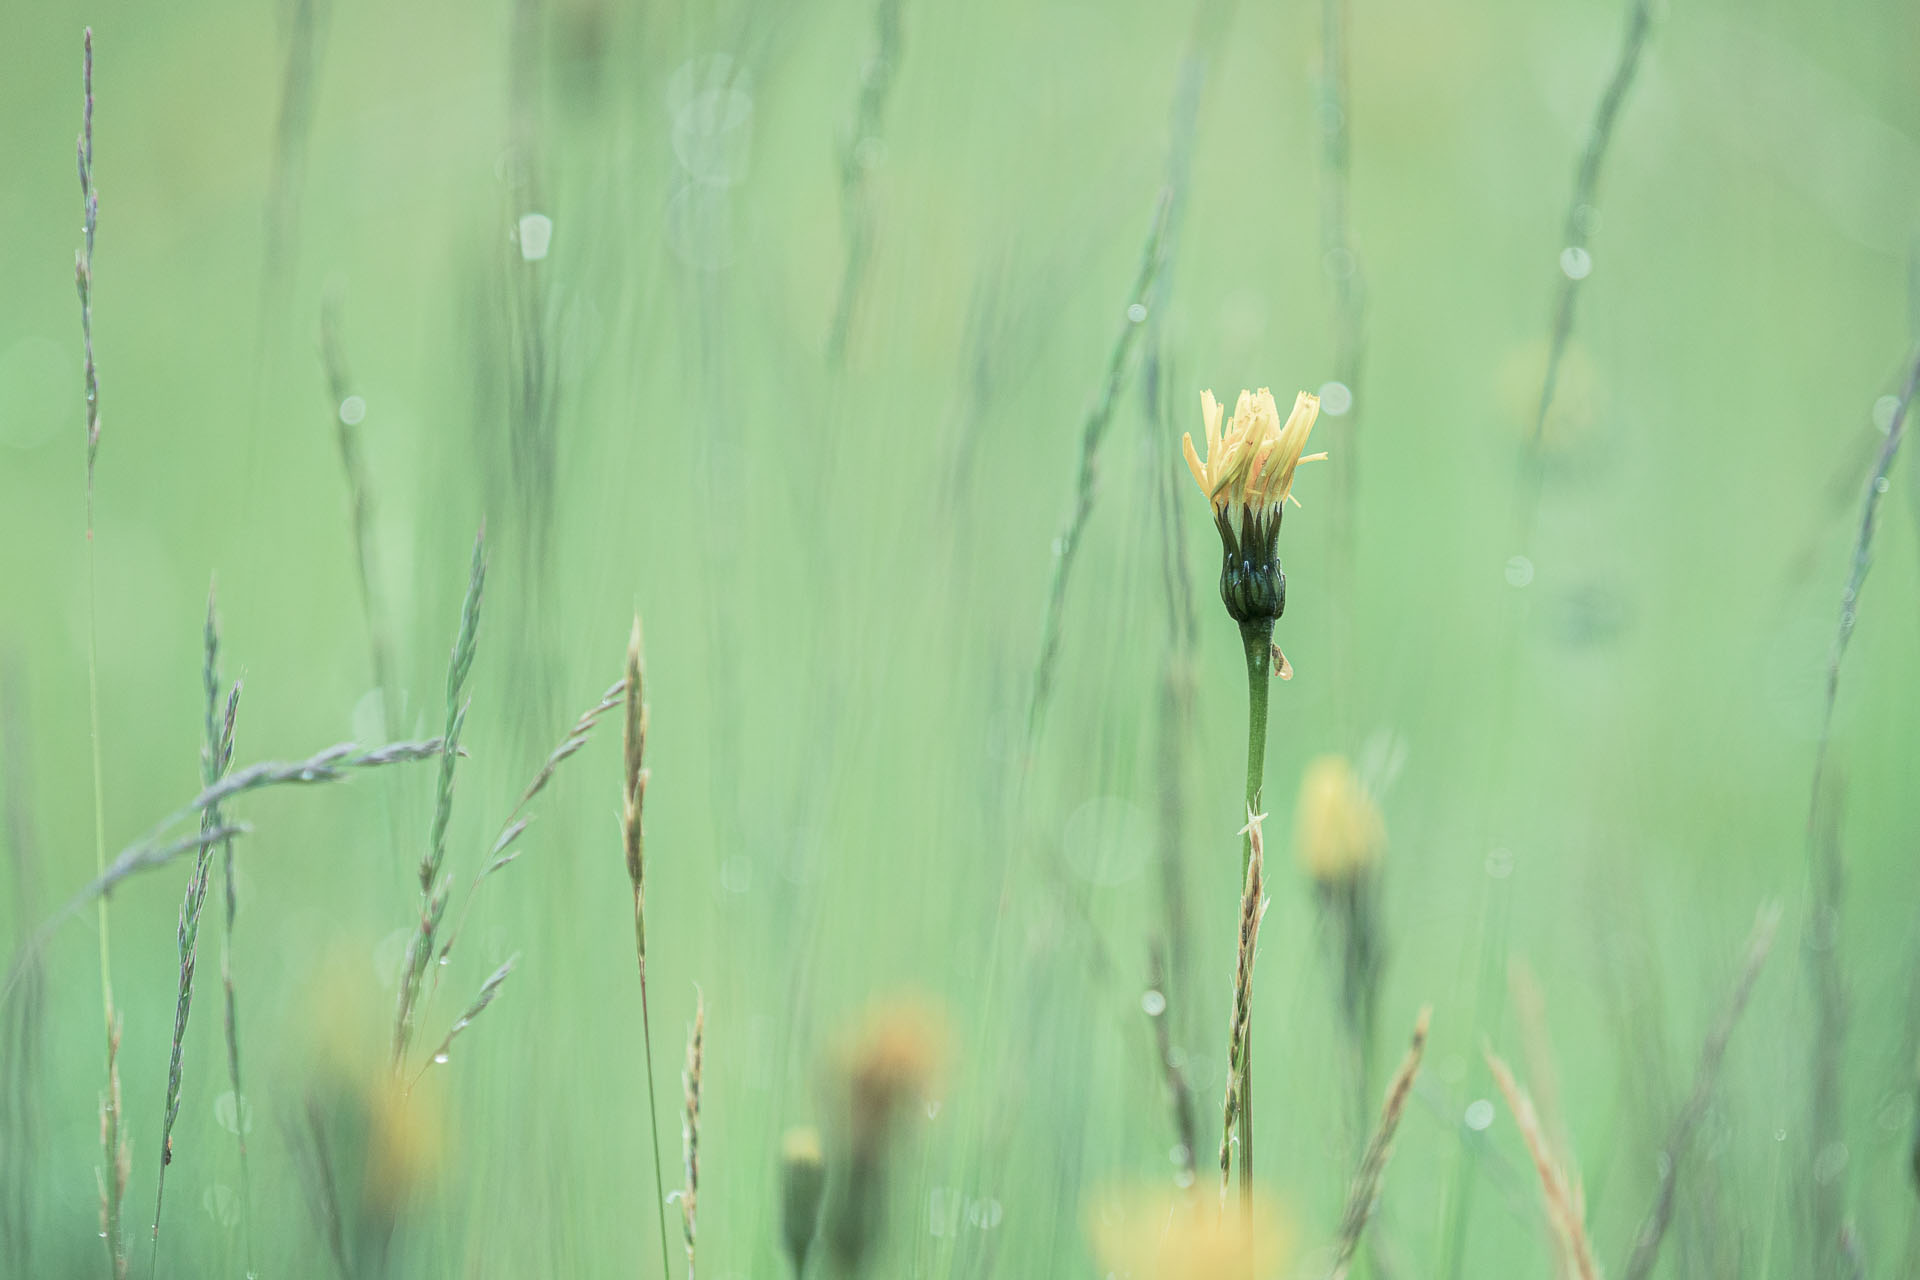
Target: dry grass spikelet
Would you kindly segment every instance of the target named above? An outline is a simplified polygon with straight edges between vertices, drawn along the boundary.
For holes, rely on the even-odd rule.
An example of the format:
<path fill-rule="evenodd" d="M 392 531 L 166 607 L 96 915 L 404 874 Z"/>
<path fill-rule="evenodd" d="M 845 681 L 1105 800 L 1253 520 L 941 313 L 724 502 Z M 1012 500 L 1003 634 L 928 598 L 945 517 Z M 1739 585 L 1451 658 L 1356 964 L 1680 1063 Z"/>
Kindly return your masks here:
<path fill-rule="evenodd" d="M 1496 1082 L 1511 1109 L 1541 1183 L 1546 1214 L 1564 1262 L 1578 1280 L 1600 1280 L 1600 1271 L 1586 1234 L 1584 1194 L 1577 1181 L 1556 1159 L 1541 1126 L 1532 1100 L 1503 1060 L 1489 1049 L 1484 1054 Z"/>
<path fill-rule="evenodd" d="M 648 711 L 645 699 L 641 623 L 637 613 L 633 620 L 625 674 L 625 713 L 622 823 L 627 870 L 638 902 L 644 898 L 644 852 L 642 828 L 642 813 L 649 774 L 644 764 Z"/>
<path fill-rule="evenodd" d="M 683 1155 L 684 1185 L 679 1197 L 689 1280 L 695 1275 L 698 1218 L 697 1214 L 700 1171 L 699 1145 L 704 1041 L 704 1000 L 702 996 L 697 1003 L 695 1020 L 689 1034 L 683 1078 Z"/>

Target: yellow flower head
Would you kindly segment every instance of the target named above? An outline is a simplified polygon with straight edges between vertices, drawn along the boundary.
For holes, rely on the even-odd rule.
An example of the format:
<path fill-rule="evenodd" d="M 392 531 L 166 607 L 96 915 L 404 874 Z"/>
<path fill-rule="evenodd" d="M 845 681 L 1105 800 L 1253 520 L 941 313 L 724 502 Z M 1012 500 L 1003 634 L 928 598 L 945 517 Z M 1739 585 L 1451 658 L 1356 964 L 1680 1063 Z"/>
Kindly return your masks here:
<path fill-rule="evenodd" d="M 1237 1203 L 1222 1205 L 1215 1197 L 1150 1190 L 1102 1197 L 1088 1214 L 1088 1224 L 1097 1257 L 1108 1275 L 1134 1280 L 1241 1280 L 1249 1275 L 1266 1280 L 1278 1274 L 1288 1254 L 1290 1234 L 1279 1215 L 1264 1197 L 1255 1197 L 1249 1214 Z"/>
<path fill-rule="evenodd" d="M 1296 853 L 1301 866 L 1316 883 L 1331 884 L 1356 876 L 1378 864 L 1387 843 L 1384 823 L 1373 798 L 1345 756 L 1324 754 L 1310 764 L 1302 780 L 1296 820 Z"/>
<path fill-rule="evenodd" d="M 859 1038 L 851 1044 L 844 1058 L 850 1087 L 852 1138 L 856 1150 L 876 1152 L 900 1109 L 936 1091 L 947 1056 L 948 1038 L 946 1018 L 936 1007 L 914 998 L 902 998 L 870 1010 Z"/>
<path fill-rule="evenodd" d="M 1325 453 L 1303 456 L 1304 447 L 1319 410 L 1319 398 L 1305 391 L 1298 394 L 1291 414 L 1282 425 L 1272 392 L 1264 387 L 1253 393 L 1241 390 L 1232 419 L 1222 427 L 1223 407 L 1208 390 L 1201 394 L 1208 455 L 1202 461 L 1188 432 L 1183 438 L 1183 450 L 1191 472 L 1218 513 L 1234 507 L 1250 510 L 1272 509 L 1290 498 L 1295 470 L 1300 462 L 1324 459 Z"/>

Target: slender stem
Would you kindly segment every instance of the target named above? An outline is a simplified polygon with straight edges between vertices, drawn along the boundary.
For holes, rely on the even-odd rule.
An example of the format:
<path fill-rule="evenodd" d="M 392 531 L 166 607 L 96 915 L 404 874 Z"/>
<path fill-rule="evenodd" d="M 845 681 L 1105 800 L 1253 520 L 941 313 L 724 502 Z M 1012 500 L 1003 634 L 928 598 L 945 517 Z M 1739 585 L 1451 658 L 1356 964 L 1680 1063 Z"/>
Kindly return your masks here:
<path fill-rule="evenodd" d="M 658 1136 L 657 1109 L 646 976 L 646 952 L 643 898 L 636 887 L 635 898 L 635 923 L 639 981 L 642 1000 L 643 1034 L 647 1074 L 647 1092 L 656 1184 L 655 1197 L 664 1280 L 671 1280 L 672 1273 L 664 1211 L 665 1198 L 663 1173 Z"/>
<path fill-rule="evenodd" d="M 1258 813 L 1262 794 L 1269 712 L 1271 647 L 1274 619 L 1243 621 L 1241 631 L 1247 664 L 1249 691 L 1248 739 L 1245 804 L 1247 814 Z M 1239 1132 L 1242 1207 L 1250 1213 L 1252 1194 L 1252 1134 L 1253 1130 L 1251 1020 L 1250 1012 L 1241 1053 Z M 1242 881 L 1253 853 L 1251 828 L 1243 838 Z"/>

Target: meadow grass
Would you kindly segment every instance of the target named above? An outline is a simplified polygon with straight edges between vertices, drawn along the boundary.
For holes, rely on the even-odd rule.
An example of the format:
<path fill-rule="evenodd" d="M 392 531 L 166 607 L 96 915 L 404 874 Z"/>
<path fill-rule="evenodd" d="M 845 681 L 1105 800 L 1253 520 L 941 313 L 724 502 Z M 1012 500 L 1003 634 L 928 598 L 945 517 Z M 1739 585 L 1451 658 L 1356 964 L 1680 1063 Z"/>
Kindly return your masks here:
<path fill-rule="evenodd" d="M 1909 789 L 1915 548 L 1899 462 L 1914 385 L 1911 208 L 1920 173 L 1902 9 L 1880 0 L 1843 15 L 1481 0 L 1445 13 L 1350 6 L 922 6 L 883 1 L 640 12 L 587 0 L 517 0 L 490 14 L 432 1 L 388 14 L 303 2 L 277 28 L 190 3 L 158 15 L 108 3 L 84 43 L 79 341 L 72 334 L 71 14 L 24 10 L 0 59 L 9 244 L 0 268 L 0 665 L 6 975 L 0 999 L 0 1271 L 25 1275 L 660 1275 L 1294 1277 L 1903 1274 L 1920 1249 Z M 1205 387 L 1325 388 L 1339 383 L 1276 548 L 1292 598 L 1233 646 L 1211 603 L 1221 576 L 1179 450 Z M 650 1011 L 685 1029 L 679 1188 L 664 1183 Z M 194 1012 L 209 905 L 221 919 L 222 1030 Z M 1195 1147 L 1217 1113 L 1243 1196 L 1198 1185 Z M 631 604 L 645 609 L 650 666 L 605 683 Z M 1799 966 L 1764 967 L 1781 921 L 1798 924 Z M 110 270 L 93 275 L 101 180 L 110 192 Z M 127 1206 L 152 1198 L 150 1247 L 130 1249 Z M 1327 758 L 1346 769 L 1336 820 L 1315 783 Z M 196 596 L 217 569 L 221 631 Z"/>

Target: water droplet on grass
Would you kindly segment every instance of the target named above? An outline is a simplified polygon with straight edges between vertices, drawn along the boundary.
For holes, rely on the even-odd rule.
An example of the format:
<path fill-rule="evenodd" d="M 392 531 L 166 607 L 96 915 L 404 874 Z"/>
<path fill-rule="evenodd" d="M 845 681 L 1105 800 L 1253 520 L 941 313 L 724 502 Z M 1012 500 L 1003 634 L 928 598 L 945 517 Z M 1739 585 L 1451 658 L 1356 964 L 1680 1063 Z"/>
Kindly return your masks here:
<path fill-rule="evenodd" d="M 1482 1132 L 1489 1128 L 1494 1118 L 1494 1108 L 1492 1102 L 1484 1098 L 1474 1100 L 1465 1109 L 1463 1120 L 1467 1127 L 1476 1132 Z"/>
<path fill-rule="evenodd" d="M 1592 258 L 1587 250 L 1578 246 L 1567 246 L 1561 253 L 1559 259 L 1560 269 L 1568 279 L 1576 281 L 1584 280 L 1590 275 L 1592 268 Z"/>
<path fill-rule="evenodd" d="M 1504 574 L 1509 585 L 1518 588 L 1524 588 L 1530 584 L 1534 576 L 1534 566 L 1531 560 L 1523 555 L 1514 555 L 1507 561 Z"/>
<path fill-rule="evenodd" d="M 344 425 L 353 426 L 362 422 L 366 414 L 366 404 L 363 398 L 357 395 L 350 395 L 342 400 L 338 408 L 339 419 Z"/>
<path fill-rule="evenodd" d="M 1164 1014 L 1167 1004 L 1164 994 L 1156 989 L 1149 989 L 1142 995 L 1141 1006 L 1147 1016 L 1156 1018 Z"/>
<path fill-rule="evenodd" d="M 1894 418 L 1899 408 L 1899 398 L 1893 395 L 1885 395 L 1876 400 L 1872 408 L 1872 420 L 1876 428 L 1883 434 L 1889 432 Z"/>

